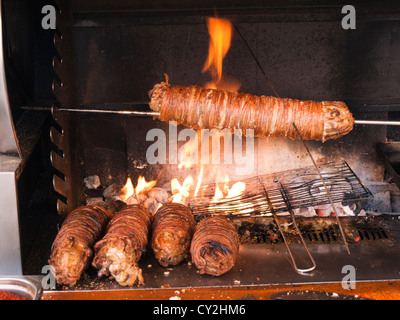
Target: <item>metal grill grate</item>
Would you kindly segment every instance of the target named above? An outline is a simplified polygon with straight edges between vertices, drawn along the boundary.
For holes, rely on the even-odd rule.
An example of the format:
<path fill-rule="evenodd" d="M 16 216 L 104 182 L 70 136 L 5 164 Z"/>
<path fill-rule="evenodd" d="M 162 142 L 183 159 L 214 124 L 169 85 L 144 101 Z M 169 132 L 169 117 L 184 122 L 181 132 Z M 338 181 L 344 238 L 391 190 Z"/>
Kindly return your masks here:
<path fill-rule="evenodd" d="M 246 191 L 239 196 L 228 199 L 213 201 L 216 185 L 205 185 L 201 186 L 196 196 L 191 196 L 188 201 L 194 215 L 200 217 L 206 215 L 245 216 L 262 216 L 275 214 L 286 214 L 291 209 L 312 207 L 331 203 L 321 180 L 313 166 L 271 174 L 253 177 L 242 181 L 246 184 Z M 323 163 L 318 166 L 334 203 L 368 198 L 372 194 L 361 182 L 345 161 Z"/>
<path fill-rule="evenodd" d="M 270 220 L 266 220 L 272 223 L 260 223 L 242 222 L 238 228 L 239 235 L 242 243 L 245 244 L 268 243 L 280 243 L 285 242 L 283 238 L 275 224 Z M 301 233 L 307 243 L 323 243 L 327 244 L 334 243 L 342 243 L 340 231 L 337 225 L 321 226 L 320 218 L 314 219 L 311 225 L 304 218 L 297 221 Z M 381 241 L 390 240 L 389 234 L 383 227 L 375 225 L 373 221 L 371 223 L 369 220 L 366 226 L 361 226 L 356 223 L 346 222 L 346 233 L 352 235 L 348 237 L 352 242 Z M 286 233 L 289 242 L 293 242 L 297 239 L 295 234 Z M 360 221 L 355 216 L 352 220 Z M 330 219 L 332 222 L 332 218 L 327 218 Z"/>

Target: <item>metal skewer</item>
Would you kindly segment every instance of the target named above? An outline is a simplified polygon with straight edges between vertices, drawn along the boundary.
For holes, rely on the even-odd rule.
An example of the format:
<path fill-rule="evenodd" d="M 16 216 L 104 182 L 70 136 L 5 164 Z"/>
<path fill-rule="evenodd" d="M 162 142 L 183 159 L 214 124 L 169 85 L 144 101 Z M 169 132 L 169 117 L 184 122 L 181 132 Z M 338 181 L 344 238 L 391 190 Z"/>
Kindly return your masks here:
<path fill-rule="evenodd" d="M 146 117 L 147 116 L 151 117 L 152 116 L 158 117 L 160 114 L 159 112 L 151 111 L 145 111 L 125 110 L 113 110 L 83 109 L 75 109 L 61 108 L 57 108 L 57 111 L 72 112 L 96 113 L 115 114 L 123 115 L 140 116 Z"/>
<path fill-rule="evenodd" d="M 125 110 L 121 110 L 99 109 L 86 109 L 88 108 L 81 109 L 69 108 L 47 107 L 37 107 L 25 106 L 20 108 L 24 110 L 37 111 L 48 111 L 55 112 L 53 111 L 62 112 L 71 112 L 92 113 L 115 114 L 123 115 L 136 116 L 140 116 L 147 117 L 145 116 L 153 117 L 157 117 L 161 114 L 159 112 L 151 111 L 147 111 Z"/>
<path fill-rule="evenodd" d="M 153 111 L 146 111 L 124 110 L 98 109 L 91 109 L 85 108 L 81 109 L 73 108 L 44 107 L 37 106 L 24 106 L 20 108 L 24 110 L 37 111 L 49 111 L 72 112 L 93 113 L 116 114 L 132 116 L 153 117 L 159 117 L 161 112 Z M 355 120 L 355 124 L 368 125 L 389 125 L 400 126 L 400 121 L 371 120 Z M 148 103 L 144 103 L 140 105 L 144 105 Z"/>
<path fill-rule="evenodd" d="M 400 121 L 390 121 L 372 120 L 355 120 L 355 124 L 375 125 L 391 125 L 400 126 Z"/>

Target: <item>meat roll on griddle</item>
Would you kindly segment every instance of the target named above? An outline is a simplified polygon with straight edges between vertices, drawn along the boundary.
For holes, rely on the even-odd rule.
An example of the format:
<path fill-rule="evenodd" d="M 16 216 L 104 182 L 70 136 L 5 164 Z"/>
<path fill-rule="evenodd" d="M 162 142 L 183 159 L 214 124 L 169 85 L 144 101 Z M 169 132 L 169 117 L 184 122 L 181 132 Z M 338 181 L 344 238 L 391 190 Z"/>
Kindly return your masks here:
<path fill-rule="evenodd" d="M 51 254 L 48 262 L 53 268 L 53 273 L 58 284 L 74 285 L 88 266 L 93 255 L 93 246 L 98 239 L 100 239 L 107 224 L 112 215 L 112 213 L 102 207 L 93 205 L 79 207 L 71 212 L 64 221 L 51 247 Z"/>
<path fill-rule="evenodd" d="M 186 206 L 178 203 L 167 203 L 158 209 L 154 216 L 152 231 L 152 248 L 156 258 L 161 265 L 165 267 L 177 265 L 189 257 L 190 244 L 195 228 L 196 223 L 190 209 Z"/>
<path fill-rule="evenodd" d="M 221 216 L 214 216 L 205 218 L 198 223 L 192 241 L 190 250 L 192 259 L 200 274 L 207 274 L 217 276 L 219 276 L 229 271 L 235 264 L 238 253 L 240 243 L 238 234 L 236 229 L 232 222 L 226 218 Z"/>
<path fill-rule="evenodd" d="M 95 245 L 95 256 L 91 265 L 98 269 L 98 277 L 111 275 L 121 286 L 132 286 L 137 283 L 144 284 L 142 272 L 138 265 L 139 260 L 148 243 L 148 236 L 151 220 L 151 214 L 144 206 L 135 204 L 126 206 L 112 218 L 107 227 L 106 235 L 99 241 Z"/>

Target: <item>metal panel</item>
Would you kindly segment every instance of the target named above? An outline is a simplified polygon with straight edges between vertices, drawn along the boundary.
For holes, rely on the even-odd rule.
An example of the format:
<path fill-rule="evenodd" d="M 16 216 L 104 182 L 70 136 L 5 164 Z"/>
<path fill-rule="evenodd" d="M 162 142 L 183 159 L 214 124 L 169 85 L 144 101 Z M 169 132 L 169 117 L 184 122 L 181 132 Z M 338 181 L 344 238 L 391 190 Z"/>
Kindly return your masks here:
<path fill-rule="evenodd" d="M 56 173 L 53 180 L 54 189 L 60 195 L 57 204 L 58 212 L 62 217 L 79 205 L 79 198 L 82 194 L 81 184 L 75 180 L 81 176 L 80 171 L 80 162 L 78 158 L 80 150 L 78 142 L 79 140 L 79 116 L 75 114 L 67 114 L 62 115 L 54 109 L 52 115 L 56 125 L 50 129 L 50 136 L 56 150 L 51 152 L 51 161 Z M 75 48 L 74 43 L 74 33 L 72 23 L 72 14 L 70 10 L 70 4 L 68 1 L 60 0 L 57 3 L 59 8 L 57 15 L 57 32 L 54 37 L 54 42 L 58 55 L 53 58 L 53 66 L 56 77 L 53 82 L 53 91 L 60 108 L 66 107 L 77 108 L 77 96 L 78 90 L 76 78 Z"/>
<path fill-rule="evenodd" d="M 60 112 L 53 111 L 52 115 L 55 120 L 62 128 L 62 134 L 53 127 L 50 131 L 51 138 L 57 149 L 56 151 L 52 150 L 50 155 L 52 164 L 56 173 L 53 178 L 53 183 L 55 191 L 59 194 L 59 198 L 57 202 L 58 215 L 65 216 L 76 207 L 81 204 L 81 199 L 83 196 L 82 165 L 81 160 L 81 148 L 79 134 L 81 131 L 79 118 L 77 114 L 66 114 L 60 115 Z"/>
<path fill-rule="evenodd" d="M 19 148 L 14 128 L 13 121 L 10 109 L 6 80 L 5 69 L 4 65 L 3 42 L 3 33 L 2 28 L 3 18 L 1 9 L 2 5 L 1 0 L 0 1 L 0 19 L 1 17 L 0 26 L 0 129 L 0 153 L 6 153 L 21 154 Z"/>
<path fill-rule="evenodd" d="M 0 246 L 0 274 L 5 275 L 22 275 L 22 268 L 20 248 L 19 217 L 18 219 L 18 202 L 16 182 L 16 178 L 15 173 L 20 163 L 19 157 L 0 156 L 0 185 L 1 189 L 0 196 L 0 233 L 1 237 Z"/>

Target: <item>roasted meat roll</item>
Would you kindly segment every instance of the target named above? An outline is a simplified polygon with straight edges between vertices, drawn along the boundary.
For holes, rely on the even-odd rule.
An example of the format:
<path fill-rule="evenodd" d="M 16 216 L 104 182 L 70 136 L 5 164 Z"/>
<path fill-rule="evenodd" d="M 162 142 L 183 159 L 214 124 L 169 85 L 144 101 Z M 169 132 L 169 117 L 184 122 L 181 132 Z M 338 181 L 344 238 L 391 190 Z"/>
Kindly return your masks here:
<path fill-rule="evenodd" d="M 96 241 L 100 239 L 109 220 L 112 216 L 112 213 L 101 207 L 93 205 L 79 207 L 68 214 L 61 227 L 51 247 L 51 254 L 48 262 L 52 267 L 55 278 L 58 284 L 74 285 L 89 265 L 93 254 L 93 247 Z"/>
<path fill-rule="evenodd" d="M 195 228 L 196 223 L 190 209 L 186 206 L 178 203 L 167 203 L 158 209 L 154 216 L 152 231 L 152 248 L 156 258 L 161 265 L 165 267 L 177 265 L 189 257 L 190 244 Z"/>
<path fill-rule="evenodd" d="M 221 216 L 213 216 L 202 219 L 197 225 L 192 241 L 190 250 L 192 259 L 200 274 L 207 274 L 217 276 L 219 276 L 229 271 L 235 264 L 238 253 L 240 243 L 238 234 L 236 229 L 232 222 L 226 218 Z"/>
<path fill-rule="evenodd" d="M 134 286 L 136 283 L 144 285 L 144 281 L 141 270 L 138 265 L 139 260 L 145 250 L 148 243 L 148 235 L 151 222 L 151 215 L 149 211 L 141 205 L 134 204 L 126 206 L 113 217 L 108 224 L 105 236 L 95 244 L 95 256 L 91 265 L 99 270 L 98 277 L 111 275 L 121 286 Z"/>
<path fill-rule="evenodd" d="M 150 108 L 155 111 L 160 112 L 159 119 L 163 121 L 174 121 L 194 129 L 242 129 L 244 134 L 247 135 L 247 130 L 252 128 L 255 137 L 270 137 L 299 138 L 293 124 L 294 123 L 304 139 L 325 141 L 329 139 L 334 139 L 344 136 L 353 129 L 354 119 L 345 103 L 340 101 L 325 101 L 319 102 L 267 96 L 257 96 L 245 93 L 234 93 L 223 90 L 207 89 L 197 86 L 182 86 L 168 84 L 168 76 L 166 81 L 155 85 L 149 93 L 150 100 Z"/>

